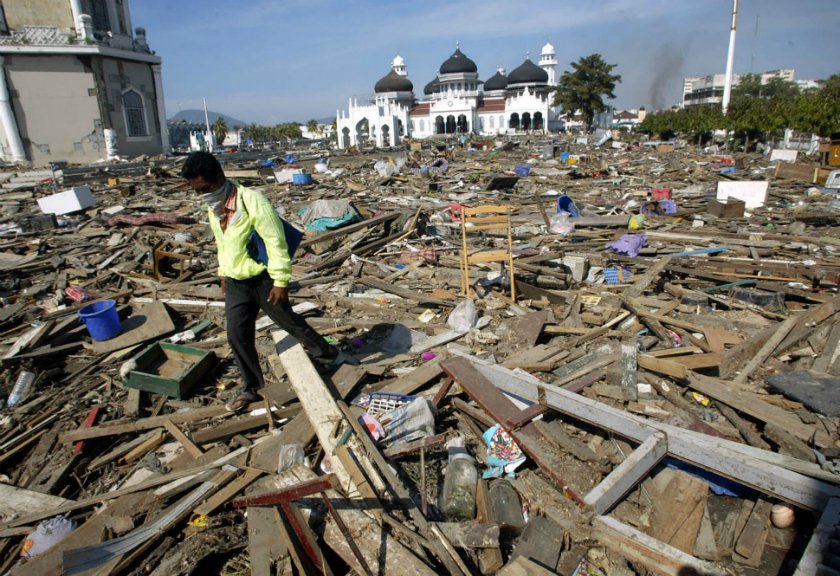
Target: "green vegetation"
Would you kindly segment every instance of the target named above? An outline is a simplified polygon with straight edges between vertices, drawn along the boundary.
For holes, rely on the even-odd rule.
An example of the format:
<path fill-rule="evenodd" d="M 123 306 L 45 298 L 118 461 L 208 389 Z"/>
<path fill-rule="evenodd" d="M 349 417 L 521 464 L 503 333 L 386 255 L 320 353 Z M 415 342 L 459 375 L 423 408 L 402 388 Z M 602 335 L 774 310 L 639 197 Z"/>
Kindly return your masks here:
<path fill-rule="evenodd" d="M 595 113 L 606 111 L 606 105 L 602 97 L 615 98 L 614 91 L 616 84 L 621 82 L 621 75 L 611 74 L 616 65 L 606 63 L 600 54 L 596 53 L 582 58 L 577 62 L 572 64 L 574 71 L 565 71 L 558 81 L 558 85 L 554 90 L 554 105 L 561 105 L 569 116 L 579 110 L 584 117 L 585 127 L 591 126 Z"/>
<path fill-rule="evenodd" d="M 225 139 L 227 134 L 228 128 L 226 121 L 222 116 L 218 116 L 212 125 L 211 129 L 214 135 L 217 145 L 219 146 L 223 145 Z"/>
<path fill-rule="evenodd" d="M 244 128 L 247 137 L 253 140 L 254 145 L 263 145 L 276 143 L 282 141 L 289 142 L 302 137 L 302 132 L 299 125 L 293 122 L 289 122 L 271 126 L 263 126 L 252 123 Z"/>
<path fill-rule="evenodd" d="M 840 73 L 820 82 L 820 88 L 802 91 L 793 83 L 776 77 L 763 85 L 759 75 L 745 75 L 733 90 L 727 114 L 722 113 L 720 105 L 715 104 L 694 106 L 649 114 L 638 128 L 640 132 L 663 138 L 679 134 L 699 143 L 707 142 L 714 130 L 727 130 L 732 132 L 736 140 L 743 143 L 745 150 L 760 139 L 769 140 L 787 128 L 827 136 L 840 131 Z"/>

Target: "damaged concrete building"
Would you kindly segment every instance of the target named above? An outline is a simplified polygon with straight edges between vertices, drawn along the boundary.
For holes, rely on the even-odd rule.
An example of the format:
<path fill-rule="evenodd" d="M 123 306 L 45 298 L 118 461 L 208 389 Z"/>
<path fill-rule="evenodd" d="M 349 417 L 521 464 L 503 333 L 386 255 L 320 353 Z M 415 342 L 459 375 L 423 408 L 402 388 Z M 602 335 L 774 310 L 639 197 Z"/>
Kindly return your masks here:
<path fill-rule="evenodd" d="M 3 0 L 0 4 L 0 85 L 0 155 L 6 161 L 44 166 L 55 162 L 90 163 L 100 159 L 166 152 L 169 148 L 161 76 L 161 59 L 148 46 L 144 28 L 132 29 L 128 0 Z"/>

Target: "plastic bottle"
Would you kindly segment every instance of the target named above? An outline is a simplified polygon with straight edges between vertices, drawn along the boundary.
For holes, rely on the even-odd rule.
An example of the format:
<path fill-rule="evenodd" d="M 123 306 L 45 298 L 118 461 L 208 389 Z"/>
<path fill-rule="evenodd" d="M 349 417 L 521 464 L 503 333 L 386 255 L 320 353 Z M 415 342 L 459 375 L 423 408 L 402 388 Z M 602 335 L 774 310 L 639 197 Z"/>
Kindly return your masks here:
<path fill-rule="evenodd" d="M 518 494 L 511 484 L 507 480 L 502 479 L 494 481 L 490 486 L 489 491 L 489 499 L 492 515 L 492 520 L 499 525 L 503 531 L 507 531 L 515 535 L 519 534 L 525 526 L 525 521 L 523 516 L 521 503 Z"/>
<path fill-rule="evenodd" d="M 19 374 L 14 386 L 6 401 L 6 406 L 11 407 L 27 397 L 31 391 L 35 378 L 35 374 L 27 370 L 23 370 Z"/>
<path fill-rule="evenodd" d="M 451 440 L 446 444 L 449 455 L 449 462 L 445 470 L 445 479 L 439 502 L 440 511 L 446 519 L 451 521 L 470 520 L 475 518 L 475 497 L 478 475 L 474 460 L 465 449 L 463 436 Z"/>

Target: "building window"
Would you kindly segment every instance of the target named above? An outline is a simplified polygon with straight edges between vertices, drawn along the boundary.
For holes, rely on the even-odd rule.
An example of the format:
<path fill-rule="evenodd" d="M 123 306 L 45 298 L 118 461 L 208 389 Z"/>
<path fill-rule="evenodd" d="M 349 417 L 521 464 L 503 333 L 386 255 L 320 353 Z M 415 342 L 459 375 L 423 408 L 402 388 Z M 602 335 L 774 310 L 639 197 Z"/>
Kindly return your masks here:
<path fill-rule="evenodd" d="M 139 93 L 133 90 L 129 90 L 123 94 L 123 106 L 125 111 L 127 135 L 129 137 L 139 137 L 148 136 L 143 99 Z"/>
<path fill-rule="evenodd" d="M 419 122 L 419 130 L 421 133 L 425 132 L 425 121 L 424 119 L 420 119 Z"/>

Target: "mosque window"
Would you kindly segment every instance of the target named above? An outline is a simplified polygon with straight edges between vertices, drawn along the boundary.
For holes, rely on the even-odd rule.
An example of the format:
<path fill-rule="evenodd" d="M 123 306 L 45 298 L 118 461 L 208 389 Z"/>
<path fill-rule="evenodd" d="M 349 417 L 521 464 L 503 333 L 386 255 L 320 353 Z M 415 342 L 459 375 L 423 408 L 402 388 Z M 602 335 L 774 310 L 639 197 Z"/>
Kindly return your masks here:
<path fill-rule="evenodd" d="M 125 113 L 127 136 L 132 137 L 137 137 L 148 136 L 143 99 L 141 95 L 135 90 L 128 90 L 123 95 L 123 105 Z"/>

